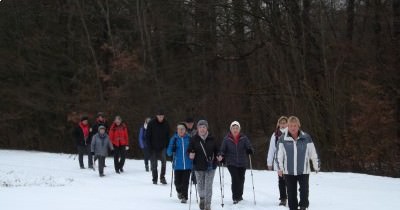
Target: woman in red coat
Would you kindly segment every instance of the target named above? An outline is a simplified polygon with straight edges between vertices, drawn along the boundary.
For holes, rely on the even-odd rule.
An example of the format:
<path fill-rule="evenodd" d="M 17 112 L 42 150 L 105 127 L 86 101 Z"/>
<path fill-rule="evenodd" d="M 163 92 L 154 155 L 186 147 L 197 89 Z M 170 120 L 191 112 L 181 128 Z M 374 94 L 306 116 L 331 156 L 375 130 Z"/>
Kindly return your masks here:
<path fill-rule="evenodd" d="M 116 116 L 114 121 L 110 128 L 109 132 L 109 136 L 114 148 L 114 165 L 116 173 L 120 174 L 119 173 L 124 171 L 123 168 L 125 161 L 126 156 L 126 152 L 129 148 L 127 127 L 125 123 L 122 123 L 122 120 L 120 116 Z"/>

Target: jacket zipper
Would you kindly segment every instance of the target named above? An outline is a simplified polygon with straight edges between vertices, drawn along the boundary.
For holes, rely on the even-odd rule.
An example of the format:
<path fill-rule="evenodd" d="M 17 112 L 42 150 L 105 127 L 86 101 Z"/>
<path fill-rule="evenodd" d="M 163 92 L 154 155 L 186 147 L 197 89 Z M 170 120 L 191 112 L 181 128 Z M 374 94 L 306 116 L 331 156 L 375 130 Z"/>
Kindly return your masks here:
<path fill-rule="evenodd" d="M 184 149 L 185 151 L 184 146 L 184 140 L 185 139 L 181 138 L 182 146 L 182 154 L 183 160 L 184 170 L 186 170 L 186 163 Z"/>

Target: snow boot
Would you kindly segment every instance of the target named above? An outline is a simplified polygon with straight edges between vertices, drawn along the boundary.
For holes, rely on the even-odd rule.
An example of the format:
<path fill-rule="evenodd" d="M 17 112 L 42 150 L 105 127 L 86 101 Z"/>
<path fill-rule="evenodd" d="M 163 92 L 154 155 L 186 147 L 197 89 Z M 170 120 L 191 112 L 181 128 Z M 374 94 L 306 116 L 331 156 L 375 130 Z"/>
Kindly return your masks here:
<path fill-rule="evenodd" d="M 205 199 L 204 198 L 200 198 L 199 206 L 200 210 L 204 210 L 205 208 Z"/>
<path fill-rule="evenodd" d="M 279 206 L 286 206 L 287 202 L 287 199 L 281 199 L 280 204 L 279 202 Z"/>
<path fill-rule="evenodd" d="M 162 177 L 160 180 L 160 182 L 164 185 L 168 184 L 167 183 L 165 177 Z"/>
<path fill-rule="evenodd" d="M 183 204 L 187 203 L 187 199 L 186 198 L 182 198 L 181 201 L 181 203 L 185 203 Z"/>
<path fill-rule="evenodd" d="M 233 200 L 233 204 L 237 204 L 239 201 L 237 200 Z"/>
<path fill-rule="evenodd" d="M 305 207 L 301 207 L 298 209 L 303 210 L 307 210 L 307 208 Z"/>

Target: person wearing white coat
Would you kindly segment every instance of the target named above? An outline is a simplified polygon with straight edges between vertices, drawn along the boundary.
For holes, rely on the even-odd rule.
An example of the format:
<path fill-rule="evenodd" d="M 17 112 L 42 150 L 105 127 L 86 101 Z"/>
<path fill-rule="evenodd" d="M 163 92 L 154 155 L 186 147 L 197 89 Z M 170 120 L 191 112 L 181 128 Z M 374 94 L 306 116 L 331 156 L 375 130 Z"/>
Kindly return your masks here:
<path fill-rule="evenodd" d="M 277 171 L 278 169 L 276 158 L 277 156 L 276 150 L 277 152 L 277 147 L 279 139 L 286 131 L 287 133 L 287 123 L 288 118 L 286 116 L 282 116 L 278 119 L 275 130 L 270 139 L 269 150 L 268 148 L 267 159 L 267 166 L 268 170 L 273 170 Z M 278 176 L 278 183 L 280 195 L 279 199 L 280 201 L 279 205 L 282 206 L 286 206 L 287 200 L 286 182 L 284 178 L 284 176 Z"/>

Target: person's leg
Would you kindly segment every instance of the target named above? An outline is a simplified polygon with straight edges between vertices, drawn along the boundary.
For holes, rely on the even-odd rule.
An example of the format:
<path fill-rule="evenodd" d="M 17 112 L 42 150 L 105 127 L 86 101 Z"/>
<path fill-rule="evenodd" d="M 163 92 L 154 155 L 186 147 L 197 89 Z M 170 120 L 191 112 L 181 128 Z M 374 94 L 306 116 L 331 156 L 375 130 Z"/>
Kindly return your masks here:
<path fill-rule="evenodd" d="M 157 160 L 157 152 L 155 151 L 150 151 L 151 167 L 152 174 L 153 180 L 152 178 L 153 184 L 157 184 L 158 178 L 157 163 L 158 165 Z"/>
<path fill-rule="evenodd" d="M 182 182 L 183 174 L 183 170 L 175 170 L 174 173 L 174 182 L 176 189 L 176 190 L 178 194 L 178 198 L 181 199 L 182 197 Z"/>
<path fill-rule="evenodd" d="M 88 164 L 89 168 L 93 168 L 93 158 L 91 152 L 91 145 L 87 145 L 86 148 L 86 152 L 88 155 Z"/>
<path fill-rule="evenodd" d="M 115 146 L 114 149 L 114 166 L 116 173 L 120 173 L 119 170 L 119 161 L 120 151 L 120 147 Z"/>
<path fill-rule="evenodd" d="M 211 206 L 212 196 L 212 192 L 213 182 L 216 170 L 210 170 L 206 172 L 205 179 L 205 188 L 206 192 L 205 205 L 205 210 L 209 210 Z"/>
<path fill-rule="evenodd" d="M 121 172 L 123 172 L 123 169 L 126 157 L 126 151 L 125 146 L 121 146 L 120 149 L 120 160 L 119 167 Z"/>
<path fill-rule="evenodd" d="M 149 152 L 147 148 L 145 148 L 141 151 L 143 151 L 144 158 L 145 170 L 148 171 L 149 171 L 149 161 L 150 157 Z"/>
<path fill-rule="evenodd" d="M 289 175 L 285 175 L 285 178 L 287 186 L 288 199 L 289 209 L 292 210 L 297 210 L 298 206 L 297 193 L 297 176 Z"/>
<path fill-rule="evenodd" d="M 78 152 L 78 157 L 80 168 L 84 168 L 83 157 L 84 152 L 83 150 L 84 146 L 77 146 Z"/>
<path fill-rule="evenodd" d="M 182 191 L 181 191 L 183 196 L 187 201 L 188 197 L 188 194 L 189 182 L 191 171 L 192 170 L 184 170 L 183 173 L 181 185 L 182 187 Z"/>
<path fill-rule="evenodd" d="M 166 167 L 166 151 L 164 148 L 161 152 L 160 157 L 161 155 L 161 168 L 160 179 L 165 179 Z"/>
<path fill-rule="evenodd" d="M 231 182 L 232 198 L 234 202 L 238 200 L 238 190 L 239 192 L 238 186 L 240 181 L 239 178 L 238 172 L 238 168 L 234 166 L 228 166 L 228 170 L 231 176 Z"/>
<path fill-rule="evenodd" d="M 309 193 L 309 174 L 298 175 L 298 180 L 300 188 L 299 187 L 300 195 L 300 201 L 299 205 L 300 207 L 304 207 L 308 208 L 309 204 L 309 199 L 308 201 Z"/>
<path fill-rule="evenodd" d="M 278 175 L 278 180 L 279 188 L 280 196 L 279 200 L 286 200 L 287 198 L 286 183 L 284 176 L 280 177 Z"/>
<path fill-rule="evenodd" d="M 238 188 L 238 198 L 237 196 L 238 201 L 239 201 L 243 200 L 242 196 L 243 196 L 244 185 L 245 179 L 246 168 L 245 167 L 242 167 L 238 168 L 238 175 L 240 182 Z"/>
<path fill-rule="evenodd" d="M 98 168 L 100 176 L 104 175 L 104 169 L 105 161 L 105 157 L 103 156 L 97 156 L 98 160 L 99 160 L 98 164 Z"/>
<path fill-rule="evenodd" d="M 205 171 L 195 171 L 195 174 L 197 182 L 197 189 L 200 199 L 200 201 L 199 206 L 201 210 L 204 210 L 205 206 L 205 198 L 206 194 L 205 189 Z"/>

